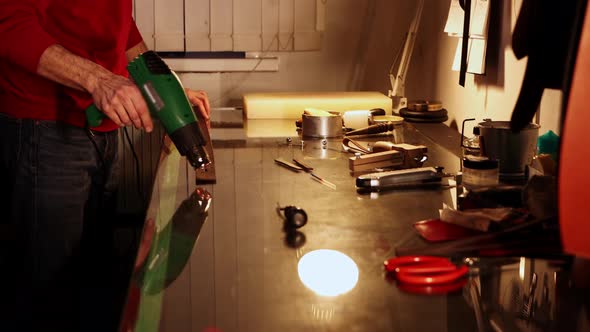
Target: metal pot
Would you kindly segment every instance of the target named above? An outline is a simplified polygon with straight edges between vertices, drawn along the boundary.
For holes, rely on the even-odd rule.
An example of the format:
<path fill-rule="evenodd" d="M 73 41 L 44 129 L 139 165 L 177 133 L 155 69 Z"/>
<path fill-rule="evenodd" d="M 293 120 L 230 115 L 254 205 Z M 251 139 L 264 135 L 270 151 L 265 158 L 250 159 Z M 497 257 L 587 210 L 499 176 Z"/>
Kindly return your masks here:
<path fill-rule="evenodd" d="M 342 128 L 343 124 L 342 115 L 337 112 L 330 112 L 333 116 L 318 116 L 303 114 L 302 117 L 302 136 L 308 138 L 324 138 L 343 137 L 343 132 Z"/>
<path fill-rule="evenodd" d="M 525 173 L 526 165 L 530 164 L 536 152 L 537 140 L 540 126 L 532 123 L 519 132 L 513 132 L 510 128 L 510 121 L 493 121 L 486 119 L 475 128 L 476 134 L 479 130 L 480 146 L 482 155 L 499 161 L 499 169 L 500 177 L 522 177 Z"/>

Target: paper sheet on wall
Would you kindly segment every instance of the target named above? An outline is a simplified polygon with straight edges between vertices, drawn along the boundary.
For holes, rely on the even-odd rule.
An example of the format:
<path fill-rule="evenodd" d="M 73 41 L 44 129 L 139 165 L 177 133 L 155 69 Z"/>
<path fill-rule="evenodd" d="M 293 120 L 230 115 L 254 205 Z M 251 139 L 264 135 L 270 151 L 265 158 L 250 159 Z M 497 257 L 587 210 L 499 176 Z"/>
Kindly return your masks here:
<path fill-rule="evenodd" d="M 462 34 L 464 18 L 464 10 L 460 7 L 459 0 L 452 0 L 450 6 L 449 12 L 446 24 L 444 30 L 447 33 L 451 36 L 461 36 Z"/>
<path fill-rule="evenodd" d="M 476 0 L 472 2 L 472 7 L 470 23 L 470 38 L 487 38 L 488 25 L 489 21 L 489 12 L 490 0 Z"/>
<path fill-rule="evenodd" d="M 485 74 L 485 60 L 487 44 L 487 35 L 489 20 L 490 0 L 472 0 L 471 5 L 470 32 L 468 45 L 467 68 L 467 72 L 475 74 Z M 459 3 L 459 0 L 452 0 L 450 6 L 449 13 L 444 31 L 452 37 L 459 37 L 452 67 L 452 70 L 459 72 L 460 68 L 463 28 L 464 16 L 464 12 Z"/>
<path fill-rule="evenodd" d="M 468 51 L 467 72 L 474 74 L 485 74 L 485 58 L 486 54 L 487 42 L 485 39 L 474 39 L 470 38 L 468 44 Z M 452 67 L 452 71 L 460 71 L 460 64 L 462 44 L 462 40 L 458 39 L 456 50 Z"/>
<path fill-rule="evenodd" d="M 473 0 L 471 4 L 470 31 L 470 38 L 487 38 L 487 34 L 489 19 L 489 12 L 490 0 Z M 444 30 L 449 36 L 458 37 L 462 37 L 463 32 L 464 10 L 460 7 L 459 0 L 452 0 L 450 6 L 448 17 Z"/>

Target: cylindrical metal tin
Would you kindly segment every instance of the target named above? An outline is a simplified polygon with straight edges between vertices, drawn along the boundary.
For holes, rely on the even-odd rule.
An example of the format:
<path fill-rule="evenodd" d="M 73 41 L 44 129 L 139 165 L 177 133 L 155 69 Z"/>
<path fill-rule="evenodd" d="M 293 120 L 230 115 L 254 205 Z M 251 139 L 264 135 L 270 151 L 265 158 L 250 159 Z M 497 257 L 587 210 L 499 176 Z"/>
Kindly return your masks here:
<path fill-rule="evenodd" d="M 499 161 L 499 167 L 500 177 L 507 177 L 524 176 L 526 165 L 530 164 L 536 152 L 537 139 L 540 126 L 536 124 L 530 124 L 520 132 L 516 133 L 511 130 L 509 121 L 491 121 L 489 120 L 478 123 L 480 134 L 480 147 L 484 156 Z"/>
<path fill-rule="evenodd" d="M 333 116 L 317 116 L 302 114 L 302 136 L 307 137 L 324 138 L 341 137 L 343 136 L 342 125 L 343 123 L 341 114 L 336 112 L 330 112 Z"/>

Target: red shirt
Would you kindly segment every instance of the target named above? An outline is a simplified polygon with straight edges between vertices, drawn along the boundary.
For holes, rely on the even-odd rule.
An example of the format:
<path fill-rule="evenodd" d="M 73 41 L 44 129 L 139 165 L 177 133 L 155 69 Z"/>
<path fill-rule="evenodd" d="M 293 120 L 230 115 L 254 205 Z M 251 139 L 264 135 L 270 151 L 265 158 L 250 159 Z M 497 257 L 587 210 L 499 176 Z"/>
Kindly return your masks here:
<path fill-rule="evenodd" d="M 0 0 L 0 112 L 19 118 L 62 121 L 80 127 L 85 125 L 85 110 L 93 101 L 89 93 L 69 88 L 39 76 L 37 70 L 39 60 L 46 48 L 54 44 L 59 44 L 71 52 L 101 65 L 116 74 L 127 76 L 125 51 L 140 43 L 142 39 L 132 17 L 132 3 L 128 0 Z M 118 126 L 108 118 L 96 130 L 106 131 L 115 130 Z"/>

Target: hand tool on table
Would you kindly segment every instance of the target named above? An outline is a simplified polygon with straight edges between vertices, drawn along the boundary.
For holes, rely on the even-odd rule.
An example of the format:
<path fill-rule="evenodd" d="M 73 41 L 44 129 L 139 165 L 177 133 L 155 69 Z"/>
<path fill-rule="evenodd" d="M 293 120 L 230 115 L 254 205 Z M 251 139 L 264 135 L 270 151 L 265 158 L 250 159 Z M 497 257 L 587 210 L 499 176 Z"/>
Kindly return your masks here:
<path fill-rule="evenodd" d="M 206 167 L 212 162 L 206 149 L 207 141 L 199 122 L 186 95 L 183 87 L 177 76 L 155 52 L 147 51 L 130 62 L 127 67 L 130 75 L 139 88 L 151 114 L 160 120 L 165 130 L 181 155 L 186 157 L 190 164 L 196 169 Z M 94 104 L 86 109 L 87 122 L 90 127 L 99 126 L 105 116 Z"/>
<path fill-rule="evenodd" d="M 342 147 L 344 151 L 349 152 L 364 154 L 369 154 L 373 152 L 371 148 L 365 146 L 357 141 L 347 137 L 344 137 L 342 141 Z"/>
<path fill-rule="evenodd" d="M 349 170 L 354 173 L 370 170 L 377 168 L 408 168 L 421 167 L 428 158 L 426 154 L 427 152 L 427 147 L 422 145 L 399 144 L 383 141 L 375 142 L 371 149 L 366 147 L 360 143 L 345 136 L 342 142 L 343 149 L 346 151 L 351 151 L 359 154 L 349 158 Z"/>
<path fill-rule="evenodd" d="M 442 185 L 442 179 L 445 177 L 451 177 L 452 175 L 443 172 L 443 167 L 423 167 L 421 168 L 415 168 L 400 170 L 383 172 L 379 172 L 362 175 L 357 177 L 356 182 L 357 188 L 377 190 L 424 186 L 429 187 Z"/>
<path fill-rule="evenodd" d="M 303 171 L 310 174 L 313 179 L 330 188 L 336 190 L 336 185 L 324 179 L 313 172 L 313 168 L 302 162 L 296 159 L 293 159 L 294 164 L 288 161 L 286 161 L 281 158 L 278 158 L 274 160 L 277 164 L 286 168 L 292 171 L 297 172 Z"/>
<path fill-rule="evenodd" d="M 468 267 L 462 264 L 458 265 L 454 264 L 448 258 L 433 256 L 402 256 L 388 259 L 384 262 L 384 266 L 387 272 L 391 273 L 395 273 L 395 278 L 400 282 L 415 284 L 442 284 L 454 281 L 466 275 L 468 271 Z"/>
<path fill-rule="evenodd" d="M 349 158 L 349 170 L 354 173 L 369 171 L 376 169 L 399 168 L 404 164 L 404 156 L 402 152 L 393 150 L 391 151 L 387 151 L 362 155 L 358 154 Z"/>
<path fill-rule="evenodd" d="M 288 161 L 284 160 L 281 158 L 278 158 L 274 159 L 275 163 L 288 169 L 292 171 L 297 173 L 304 170 L 303 169 L 303 168 Z"/>
<path fill-rule="evenodd" d="M 293 159 L 293 163 L 294 162 L 303 169 L 303 170 L 311 175 L 313 179 L 325 185 L 330 188 L 334 189 L 335 190 L 336 189 L 336 185 L 322 178 L 313 172 L 313 168 L 300 161 L 296 159 Z"/>
<path fill-rule="evenodd" d="M 361 128 L 354 130 L 345 133 L 345 136 L 366 135 L 372 135 L 392 131 L 395 129 L 395 123 L 391 122 L 387 122 L 383 123 L 379 123 L 367 126 L 368 127 Z"/>
<path fill-rule="evenodd" d="M 469 268 L 466 263 L 470 264 L 473 262 L 467 258 L 464 263 L 459 264 L 455 264 L 448 258 L 432 256 L 401 256 L 388 259 L 384 262 L 384 267 L 389 278 L 397 281 L 400 289 L 408 292 L 425 294 L 440 293 L 447 293 L 460 290 L 467 281 L 464 277 L 468 274 Z"/>

